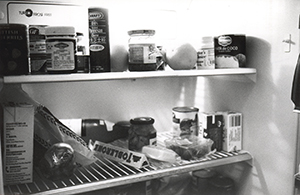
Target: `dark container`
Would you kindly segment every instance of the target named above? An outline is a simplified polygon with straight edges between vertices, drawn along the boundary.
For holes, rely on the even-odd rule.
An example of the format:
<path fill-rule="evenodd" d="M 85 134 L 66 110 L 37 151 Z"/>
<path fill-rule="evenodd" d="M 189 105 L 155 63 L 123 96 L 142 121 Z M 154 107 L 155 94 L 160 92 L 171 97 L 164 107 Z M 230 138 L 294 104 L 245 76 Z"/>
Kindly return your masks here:
<path fill-rule="evenodd" d="M 111 72 L 110 57 L 110 52 L 109 35 L 108 14 L 108 10 L 103 8 L 90 8 L 88 9 L 89 19 L 89 40 L 90 62 L 90 69 L 91 73 L 107 72 Z"/>
<path fill-rule="evenodd" d="M 21 24 L 0 24 L 0 75 L 25 75 L 30 73 L 29 60 L 29 39 L 28 26 Z"/>

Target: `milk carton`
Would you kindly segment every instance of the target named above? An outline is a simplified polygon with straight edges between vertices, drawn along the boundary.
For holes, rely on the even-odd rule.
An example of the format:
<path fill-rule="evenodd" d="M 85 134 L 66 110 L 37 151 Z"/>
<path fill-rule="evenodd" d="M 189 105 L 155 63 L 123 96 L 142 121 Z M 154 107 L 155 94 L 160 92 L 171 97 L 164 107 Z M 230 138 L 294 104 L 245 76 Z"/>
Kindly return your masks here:
<path fill-rule="evenodd" d="M 28 183 L 32 182 L 33 174 L 33 145 L 34 123 L 34 109 L 33 105 L 25 103 L 16 103 L 10 102 L 8 103 L 2 103 L 1 114 L 1 123 L 3 129 L 2 136 L 2 142 L 3 166 L 3 170 L 4 184 L 7 185 L 11 184 Z"/>

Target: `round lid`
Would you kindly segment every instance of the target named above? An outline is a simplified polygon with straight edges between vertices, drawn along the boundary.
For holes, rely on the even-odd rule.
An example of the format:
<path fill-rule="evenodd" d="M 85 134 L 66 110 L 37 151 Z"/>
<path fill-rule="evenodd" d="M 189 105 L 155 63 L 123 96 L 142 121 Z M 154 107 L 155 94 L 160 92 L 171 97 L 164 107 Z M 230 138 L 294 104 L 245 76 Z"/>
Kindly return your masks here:
<path fill-rule="evenodd" d="M 150 117 L 136 117 L 138 118 L 131 119 L 130 122 L 131 124 L 142 125 L 148 124 L 152 124 L 154 123 L 154 119 Z"/>
<path fill-rule="evenodd" d="M 216 175 L 216 172 L 212 170 L 208 169 L 203 169 L 196 171 L 192 172 L 192 175 L 196 177 L 203 178 L 211 178 Z"/>
<path fill-rule="evenodd" d="M 190 112 L 197 112 L 200 110 L 198 108 L 194 107 L 189 107 L 186 106 L 182 107 L 177 107 L 173 108 L 173 111 L 181 112 L 185 113 Z"/>
<path fill-rule="evenodd" d="M 132 30 L 128 31 L 128 35 L 154 35 L 155 34 L 155 30 L 149 29 L 142 29 L 138 30 Z"/>
<path fill-rule="evenodd" d="M 226 189 L 231 188 L 234 186 L 234 182 L 231 178 L 220 176 L 216 177 L 215 177 L 211 179 L 210 180 L 210 184 L 211 184 L 216 187 L 218 188 L 222 188 Z"/>
<path fill-rule="evenodd" d="M 75 28 L 72 26 L 50 26 L 45 28 L 45 34 L 48 35 L 71 35 L 75 36 L 76 32 L 75 34 Z"/>

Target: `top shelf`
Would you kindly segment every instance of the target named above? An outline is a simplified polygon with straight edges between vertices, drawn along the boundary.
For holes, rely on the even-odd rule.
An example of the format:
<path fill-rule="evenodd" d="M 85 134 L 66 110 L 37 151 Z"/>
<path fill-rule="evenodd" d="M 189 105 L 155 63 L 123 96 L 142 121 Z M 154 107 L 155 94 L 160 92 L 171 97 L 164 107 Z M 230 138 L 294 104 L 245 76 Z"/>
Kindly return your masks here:
<path fill-rule="evenodd" d="M 113 80 L 131 79 L 146 78 L 154 78 L 175 77 L 179 77 L 202 76 L 210 76 L 233 75 L 256 75 L 256 69 L 252 68 L 229 68 L 227 69 L 223 69 L 201 70 L 180 70 L 172 71 L 174 70 L 166 71 L 156 71 L 134 72 L 118 72 L 96 73 L 86 73 L 64 74 L 54 74 L 32 75 L 8 76 L 3 76 L 3 82 L 7 84 L 22 83 L 26 84 L 27 83 L 40 83 L 63 82 L 67 82 L 90 81 Z"/>

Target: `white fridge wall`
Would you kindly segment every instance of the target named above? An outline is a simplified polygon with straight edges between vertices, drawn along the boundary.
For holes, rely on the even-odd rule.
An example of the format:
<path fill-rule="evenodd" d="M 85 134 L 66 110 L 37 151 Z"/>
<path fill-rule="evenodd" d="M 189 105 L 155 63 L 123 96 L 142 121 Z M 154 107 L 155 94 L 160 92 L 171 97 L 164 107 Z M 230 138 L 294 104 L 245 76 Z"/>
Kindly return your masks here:
<path fill-rule="evenodd" d="M 30 84 L 24 85 L 24 89 L 35 99 L 48 107 L 58 118 L 97 117 L 112 121 L 126 120 L 136 116 L 151 116 L 156 119 L 155 126 L 159 131 L 169 130 L 171 126 L 171 110 L 173 106 L 192 105 L 199 107 L 201 111 L 228 110 L 235 110 L 243 113 L 244 122 L 244 149 L 249 151 L 254 157 L 253 167 L 248 178 L 244 178 L 245 182 L 241 187 L 241 194 L 272 195 L 293 194 L 296 139 L 296 115 L 292 113 L 293 107 L 290 97 L 292 80 L 298 53 L 299 42 L 298 37 L 298 20 L 300 4 L 297 0 L 226 0 L 199 0 L 187 1 L 183 0 L 135 1 L 130 0 L 100 1 L 85 1 L 85 5 L 109 7 L 110 11 L 110 22 L 112 61 L 117 68 L 123 66 L 122 62 L 126 61 L 126 50 L 128 37 L 126 33 L 129 27 L 136 25 L 147 24 L 147 20 L 143 22 L 137 21 L 137 17 L 143 18 L 143 14 L 132 17 L 126 17 L 126 12 L 133 14 L 132 10 L 143 10 L 147 8 L 158 8 L 168 10 L 176 10 L 176 21 L 171 21 L 171 27 L 177 29 L 176 33 L 171 31 L 171 38 L 167 42 L 177 39 L 188 40 L 195 44 L 202 35 L 218 35 L 228 33 L 242 33 L 247 35 L 247 63 L 249 67 L 257 69 L 257 78 L 256 83 L 248 82 L 239 82 L 215 78 L 176 78 L 110 81 L 74 83 Z M 284 53 L 282 40 L 290 33 L 293 43 L 291 53 Z M 158 21 L 160 29 L 166 28 L 164 18 Z M 153 25 L 153 21 L 148 23 Z"/>

